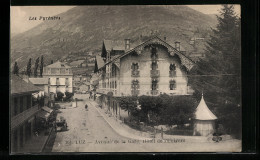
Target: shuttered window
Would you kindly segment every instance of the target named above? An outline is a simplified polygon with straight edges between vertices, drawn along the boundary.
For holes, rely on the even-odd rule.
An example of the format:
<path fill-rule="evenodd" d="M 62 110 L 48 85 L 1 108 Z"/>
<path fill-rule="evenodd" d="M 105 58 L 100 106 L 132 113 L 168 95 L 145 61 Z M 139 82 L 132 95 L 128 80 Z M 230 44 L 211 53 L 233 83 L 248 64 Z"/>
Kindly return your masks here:
<path fill-rule="evenodd" d="M 172 90 L 176 89 L 176 82 L 173 80 L 171 80 L 170 83 L 170 90 Z"/>

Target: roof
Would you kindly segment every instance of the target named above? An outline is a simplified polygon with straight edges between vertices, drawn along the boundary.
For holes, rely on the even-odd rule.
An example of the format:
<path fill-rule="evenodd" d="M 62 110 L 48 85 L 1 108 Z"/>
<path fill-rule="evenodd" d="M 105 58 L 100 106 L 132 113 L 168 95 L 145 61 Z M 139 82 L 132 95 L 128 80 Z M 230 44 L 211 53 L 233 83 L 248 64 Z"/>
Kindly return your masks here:
<path fill-rule="evenodd" d="M 105 65 L 103 64 L 105 64 L 103 59 L 100 55 L 96 55 L 97 66 L 98 68 L 99 69 Z"/>
<path fill-rule="evenodd" d="M 171 45 L 161 39 L 157 36 L 155 36 L 143 42 L 121 55 L 117 57 L 115 57 L 110 61 L 105 64 L 112 63 L 112 62 L 122 58 L 127 55 L 133 52 L 135 52 L 144 46 L 148 44 L 159 44 L 163 45 L 170 50 L 176 54 L 180 59 L 182 65 L 186 67 L 186 69 L 190 70 L 193 67 L 194 63 L 192 60 L 185 55 L 184 55 L 182 51 L 179 51 Z"/>
<path fill-rule="evenodd" d="M 125 45 L 124 41 L 119 41 L 107 40 L 102 41 L 104 42 L 104 45 L 107 51 L 116 50 L 125 50 Z"/>
<path fill-rule="evenodd" d="M 66 64 L 59 61 L 56 62 L 50 65 L 46 66 L 46 68 L 72 68 Z"/>
<path fill-rule="evenodd" d="M 78 61 L 74 61 L 70 63 L 70 66 L 74 66 L 82 64 L 85 60 L 76 60 Z"/>
<path fill-rule="evenodd" d="M 29 78 L 29 80 L 32 84 L 37 85 L 43 85 L 48 84 L 48 78 Z"/>
<path fill-rule="evenodd" d="M 200 102 L 197 108 L 196 107 L 195 115 L 195 119 L 202 120 L 214 120 L 218 118 L 209 110 L 209 109 L 206 104 L 204 100 L 203 96 L 203 94 Z"/>
<path fill-rule="evenodd" d="M 88 63 L 88 65 L 86 66 L 91 67 L 95 66 L 95 63 Z"/>
<path fill-rule="evenodd" d="M 53 111 L 53 109 L 48 108 L 50 107 L 45 106 L 41 108 L 43 109 L 43 110 L 49 113 L 52 113 Z"/>
<path fill-rule="evenodd" d="M 30 82 L 26 82 L 21 78 L 15 75 L 12 75 L 11 78 L 11 94 L 19 94 L 26 93 L 37 92 L 41 90 L 43 90 L 35 86 Z"/>

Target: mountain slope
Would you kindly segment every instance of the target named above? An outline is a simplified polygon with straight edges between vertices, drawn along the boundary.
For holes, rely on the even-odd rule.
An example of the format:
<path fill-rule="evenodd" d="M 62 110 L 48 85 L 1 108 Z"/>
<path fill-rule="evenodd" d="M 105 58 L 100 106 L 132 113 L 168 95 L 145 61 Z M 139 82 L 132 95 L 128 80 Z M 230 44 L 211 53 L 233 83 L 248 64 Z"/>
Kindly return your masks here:
<path fill-rule="evenodd" d="M 50 21 L 46 21 L 35 27 L 30 30 L 12 37 L 11 42 L 11 63 L 18 61 L 20 68 L 25 66 L 30 57 L 34 60 L 39 56 L 44 55 L 45 61 L 49 63 L 50 59 L 57 60 L 71 52 L 84 51 L 91 51 L 101 49 L 102 39 L 122 40 L 126 38 L 130 38 L 132 42 L 139 39 L 140 35 L 150 35 L 152 31 L 157 31 L 162 36 L 167 36 L 167 41 L 172 43 L 178 39 L 186 50 L 192 49 L 189 43 L 190 39 L 194 34 L 198 35 L 197 31 L 203 31 L 208 30 L 216 25 L 216 20 L 207 15 L 201 13 L 185 6 L 80 6 L 71 9 L 63 13 L 58 15 L 62 20 Z"/>

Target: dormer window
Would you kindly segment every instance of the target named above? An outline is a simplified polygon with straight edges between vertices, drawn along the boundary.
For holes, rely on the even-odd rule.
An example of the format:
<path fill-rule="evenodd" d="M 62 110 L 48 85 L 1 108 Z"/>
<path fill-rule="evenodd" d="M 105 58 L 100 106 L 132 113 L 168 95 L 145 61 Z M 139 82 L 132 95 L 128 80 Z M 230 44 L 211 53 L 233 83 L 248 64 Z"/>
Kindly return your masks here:
<path fill-rule="evenodd" d="M 170 64 L 170 71 L 176 71 L 176 65 L 174 64 Z"/>
<path fill-rule="evenodd" d="M 158 57 L 157 51 L 155 47 L 152 47 L 151 52 L 151 58 L 153 59 L 157 59 Z"/>
<path fill-rule="evenodd" d="M 176 65 L 174 64 L 170 64 L 169 71 L 170 69 L 169 74 L 170 77 L 175 77 L 176 75 Z"/>

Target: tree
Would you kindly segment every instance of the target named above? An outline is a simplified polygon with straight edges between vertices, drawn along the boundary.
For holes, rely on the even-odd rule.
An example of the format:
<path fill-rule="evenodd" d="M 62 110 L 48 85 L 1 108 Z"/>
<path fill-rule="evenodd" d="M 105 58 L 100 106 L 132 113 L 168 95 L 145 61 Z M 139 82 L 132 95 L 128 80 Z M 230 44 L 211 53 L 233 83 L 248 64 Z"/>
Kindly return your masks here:
<path fill-rule="evenodd" d="M 217 115 L 220 122 L 224 124 L 227 129 L 233 128 L 234 132 L 238 133 L 241 128 L 241 108 L 238 107 L 241 106 L 241 77 L 240 73 L 241 69 L 240 60 L 241 53 L 240 20 L 235 14 L 233 5 L 223 5 L 220 12 L 220 16 L 217 16 L 218 22 L 216 29 L 213 29 L 213 33 L 207 43 L 206 51 L 206 55 L 205 59 L 199 61 L 196 66 L 191 70 L 189 81 L 199 96 L 203 90 L 205 99 L 210 104 L 209 108 L 216 112 Z"/>
<path fill-rule="evenodd" d="M 40 67 L 40 77 L 42 77 L 43 69 L 44 63 L 44 59 L 42 54 L 41 58 Z"/>
<path fill-rule="evenodd" d="M 57 92 L 57 95 L 55 99 L 57 101 L 61 101 L 63 99 L 64 95 L 65 94 L 61 92 Z"/>
<path fill-rule="evenodd" d="M 74 93 L 69 92 L 65 92 L 65 96 L 66 96 L 64 100 L 65 101 L 70 101 L 74 95 Z"/>
<path fill-rule="evenodd" d="M 191 119 L 194 118 L 194 113 L 198 103 L 197 103 L 196 99 L 191 96 L 171 96 L 163 95 L 159 97 L 163 98 L 162 99 L 162 106 L 160 107 L 160 111 L 161 121 L 163 124 L 172 125 L 183 125 L 190 122 Z"/>
<path fill-rule="evenodd" d="M 39 57 L 38 57 L 35 62 L 34 71 L 34 76 L 37 77 L 38 73 L 39 61 Z"/>
<path fill-rule="evenodd" d="M 31 58 L 30 58 L 27 64 L 27 68 L 26 73 L 28 76 L 29 78 L 31 75 Z"/>
<path fill-rule="evenodd" d="M 14 74 L 18 75 L 19 73 L 19 68 L 17 62 L 15 62 L 13 69 L 13 74 Z"/>

